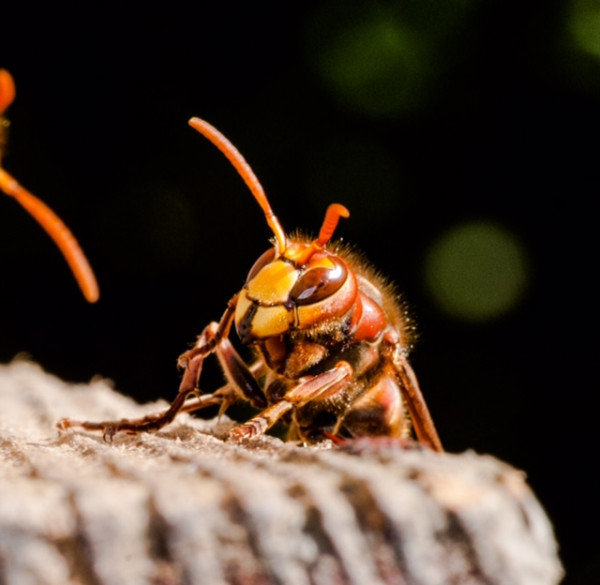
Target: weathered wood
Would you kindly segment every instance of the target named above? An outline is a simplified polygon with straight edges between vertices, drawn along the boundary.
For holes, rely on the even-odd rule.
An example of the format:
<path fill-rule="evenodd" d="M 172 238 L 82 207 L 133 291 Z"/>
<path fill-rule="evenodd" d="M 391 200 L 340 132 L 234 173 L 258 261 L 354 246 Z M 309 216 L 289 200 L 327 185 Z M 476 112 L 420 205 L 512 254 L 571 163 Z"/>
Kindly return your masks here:
<path fill-rule="evenodd" d="M 66 384 L 29 363 L 16 362 L 0 369 L 0 582 L 8 584 L 212 584 L 230 583 L 249 584 L 503 584 L 551 585 L 560 582 L 562 572 L 550 523 L 525 481 L 523 474 L 491 457 L 471 453 L 440 455 L 424 450 L 408 450 L 384 444 L 345 452 L 327 445 L 307 448 L 264 437 L 244 447 L 223 441 L 232 422 L 200 421 L 184 414 L 162 432 L 153 435 L 117 436 L 112 444 L 95 435 L 70 431 L 60 434 L 54 424 L 63 417 L 98 419 L 140 415 L 164 408 L 164 403 L 141 406 L 115 392 L 103 380 L 77 386 Z"/>

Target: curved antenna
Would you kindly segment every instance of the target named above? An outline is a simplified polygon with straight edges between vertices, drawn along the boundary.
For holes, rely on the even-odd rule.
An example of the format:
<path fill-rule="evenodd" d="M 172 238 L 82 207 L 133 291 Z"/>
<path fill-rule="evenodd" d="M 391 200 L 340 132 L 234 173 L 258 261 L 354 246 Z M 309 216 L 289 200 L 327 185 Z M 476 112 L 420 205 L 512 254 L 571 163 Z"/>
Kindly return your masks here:
<path fill-rule="evenodd" d="M 287 246 L 287 238 L 277 218 L 274 214 L 262 186 L 249 165 L 241 154 L 233 144 L 219 131 L 209 123 L 199 118 L 195 117 L 189 120 L 189 125 L 196 130 L 211 142 L 222 152 L 235 168 L 246 184 L 259 204 L 265 215 L 268 224 L 275 236 L 276 242 L 276 255 L 281 255 L 285 250 Z"/>
<path fill-rule="evenodd" d="M 88 302 L 93 303 L 99 299 L 99 288 L 93 271 L 85 255 L 71 231 L 65 224 L 45 203 L 22 187 L 18 183 L 10 174 L 0 168 L 0 189 L 18 201 L 42 227 L 55 243 L 63 255 L 69 266 L 84 296 Z"/>
<path fill-rule="evenodd" d="M 346 207 L 337 203 L 329 205 L 326 211 L 325 217 L 317 239 L 311 242 L 309 246 L 295 252 L 293 260 L 300 265 L 306 265 L 315 253 L 323 249 L 325 245 L 331 238 L 339 222 L 340 217 L 348 218 L 350 214 Z"/>
<path fill-rule="evenodd" d="M 315 242 L 316 246 L 322 248 L 331 238 L 339 222 L 340 217 L 348 218 L 350 214 L 346 207 L 337 203 L 329 205 L 321 228 L 319 234 L 319 236 Z"/>
<path fill-rule="evenodd" d="M 53 240 L 66 260 L 85 298 L 92 304 L 99 299 L 99 288 L 94 273 L 81 248 L 72 233 L 60 218 L 41 200 L 19 185 L 17 181 L 0 166 L 0 190 L 17 200 L 20 205 L 27 210 Z M 0 69 L 0 157 L 2 153 L 3 141 L 2 127 L 7 125 L 2 115 L 4 111 L 12 102 L 15 96 L 15 85 L 11 74 L 4 69 Z"/>

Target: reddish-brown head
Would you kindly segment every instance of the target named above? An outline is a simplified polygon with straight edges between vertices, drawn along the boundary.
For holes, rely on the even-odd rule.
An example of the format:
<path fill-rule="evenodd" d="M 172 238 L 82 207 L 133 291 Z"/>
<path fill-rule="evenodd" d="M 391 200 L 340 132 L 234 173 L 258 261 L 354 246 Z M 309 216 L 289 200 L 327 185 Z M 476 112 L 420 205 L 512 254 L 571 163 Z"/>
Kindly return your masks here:
<path fill-rule="evenodd" d="M 284 334 L 292 329 L 308 329 L 343 316 L 349 311 L 356 299 L 357 285 L 353 272 L 339 256 L 326 250 L 326 245 L 332 237 L 340 218 L 349 216 L 348 210 L 341 204 L 331 204 L 328 208 L 318 237 L 313 241 L 289 240 L 273 212 L 263 189 L 251 168 L 236 148 L 215 128 L 203 120 L 192 118 L 189 124 L 208 139 L 224 153 L 242 177 L 263 210 L 268 224 L 275 235 L 274 247 L 262 254 L 249 272 L 244 288 L 239 297 L 235 315 L 236 330 L 244 343 Z"/>

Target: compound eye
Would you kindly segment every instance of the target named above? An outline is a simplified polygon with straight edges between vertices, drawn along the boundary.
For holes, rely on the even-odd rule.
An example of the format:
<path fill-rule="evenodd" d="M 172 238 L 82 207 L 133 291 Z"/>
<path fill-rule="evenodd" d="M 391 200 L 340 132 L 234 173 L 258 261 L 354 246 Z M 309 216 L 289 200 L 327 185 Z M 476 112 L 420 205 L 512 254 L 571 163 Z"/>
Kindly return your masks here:
<path fill-rule="evenodd" d="M 339 290 L 345 281 L 347 276 L 347 270 L 344 264 L 340 261 L 334 258 L 330 258 L 331 267 L 321 265 L 313 268 L 309 268 L 298 280 L 292 289 L 289 297 L 299 306 L 316 303 L 329 297 Z"/>
<path fill-rule="evenodd" d="M 275 255 L 275 248 L 270 248 L 262 254 L 256 261 L 250 270 L 247 277 L 246 282 L 251 281 L 258 273 L 262 268 L 268 264 L 274 259 Z"/>

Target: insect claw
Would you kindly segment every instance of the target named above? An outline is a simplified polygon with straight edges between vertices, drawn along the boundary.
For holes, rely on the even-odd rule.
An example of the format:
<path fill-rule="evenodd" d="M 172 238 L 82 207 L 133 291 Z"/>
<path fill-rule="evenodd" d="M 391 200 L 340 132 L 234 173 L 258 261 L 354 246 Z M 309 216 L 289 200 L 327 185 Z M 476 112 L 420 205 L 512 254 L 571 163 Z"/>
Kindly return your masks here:
<path fill-rule="evenodd" d="M 56 425 L 59 431 L 65 431 L 71 427 L 74 426 L 71 420 L 67 418 L 62 418 L 64 419 L 59 420 Z"/>
<path fill-rule="evenodd" d="M 259 426 L 254 421 L 250 421 L 246 423 L 233 429 L 229 433 L 229 439 L 236 443 L 241 443 L 249 440 L 261 433 Z"/>
<path fill-rule="evenodd" d="M 103 440 L 106 442 L 112 443 L 115 435 L 118 430 L 118 428 L 114 425 L 108 425 L 103 431 Z"/>

